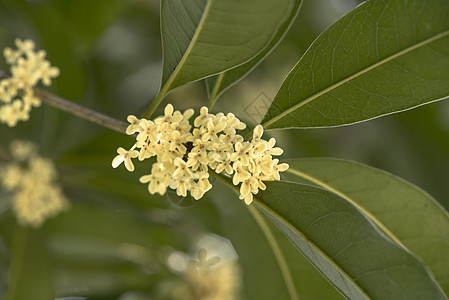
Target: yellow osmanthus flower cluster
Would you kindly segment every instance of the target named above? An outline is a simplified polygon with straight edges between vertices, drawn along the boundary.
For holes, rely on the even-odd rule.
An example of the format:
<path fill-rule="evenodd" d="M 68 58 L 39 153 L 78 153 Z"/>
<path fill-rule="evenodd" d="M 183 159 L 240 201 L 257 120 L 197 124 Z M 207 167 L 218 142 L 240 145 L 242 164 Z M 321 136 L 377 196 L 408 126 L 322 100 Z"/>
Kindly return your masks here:
<path fill-rule="evenodd" d="M 279 164 L 279 160 L 272 157 L 283 154 L 282 148 L 274 147 L 276 142 L 273 137 L 268 141 L 262 139 L 263 129 L 259 124 L 254 130 L 253 137 L 250 143 L 235 131 L 245 129 L 246 125 L 229 112 L 226 116 L 222 113 L 210 114 L 206 106 L 200 109 L 200 115 L 195 118 L 192 126 L 188 120 L 195 114 L 191 108 L 182 113 L 174 110 L 173 105 L 169 104 L 165 107 L 164 115 L 153 120 L 139 119 L 131 114 L 127 119 L 130 124 L 125 132 L 129 135 L 136 134 L 136 143 L 129 151 L 121 147 L 117 149 L 118 155 L 111 161 L 114 169 L 124 162 L 126 168 L 130 171 L 134 170 L 132 159 L 137 158 L 141 161 L 156 156 L 157 160 L 152 166 L 151 173 L 140 178 L 141 183 L 148 183 L 148 189 L 151 194 L 158 193 L 163 195 L 169 187 L 176 190 L 178 195 L 185 197 L 188 191 L 198 201 L 212 186 L 209 180 L 209 170 L 213 170 L 217 173 L 222 173 L 232 176 L 233 185 L 241 184 L 239 197 L 249 204 L 253 201 L 253 195 L 266 188 L 263 181 L 280 179 L 279 172 L 287 170 L 288 165 L 284 163 Z"/>
<path fill-rule="evenodd" d="M 4 79 L 0 81 L 0 122 L 6 124 L 10 127 L 14 127 L 20 121 L 28 121 L 32 107 L 36 107 L 40 106 L 41 102 L 34 94 L 33 89 L 40 81 L 46 86 L 51 86 L 51 80 L 59 75 L 59 69 L 56 67 L 52 67 L 46 59 L 46 52 L 42 50 L 35 52 L 35 45 L 33 41 L 16 39 L 15 42 L 17 49 L 5 48 L 4 55 L 7 63 L 11 65 L 10 69 L 11 77 Z"/>
<path fill-rule="evenodd" d="M 198 260 L 194 260 L 190 261 L 182 275 L 184 284 L 173 290 L 173 299 L 198 300 L 233 300 L 237 299 L 240 288 L 241 280 L 240 270 L 237 264 L 230 262 L 224 263 L 220 263 L 220 258 L 216 256 L 208 258 L 206 249 L 200 249 L 198 253 Z"/>
<path fill-rule="evenodd" d="M 0 175 L 0 182 L 7 191 L 13 193 L 11 205 L 19 223 L 26 226 L 36 227 L 40 227 L 47 218 L 51 217 L 68 208 L 68 202 L 61 189 L 55 182 L 57 176 L 57 172 L 51 160 L 42 157 L 37 154 L 36 147 L 33 143 L 22 141 L 13 141 L 10 145 L 10 150 L 13 160 L 4 167 L 3 166 Z"/>

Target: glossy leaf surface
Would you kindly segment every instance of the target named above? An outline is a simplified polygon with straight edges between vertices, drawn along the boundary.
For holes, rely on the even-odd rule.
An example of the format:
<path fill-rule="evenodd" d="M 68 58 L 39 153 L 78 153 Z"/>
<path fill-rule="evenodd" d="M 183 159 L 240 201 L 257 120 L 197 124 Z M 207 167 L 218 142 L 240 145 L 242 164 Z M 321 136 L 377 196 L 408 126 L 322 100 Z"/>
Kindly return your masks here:
<path fill-rule="evenodd" d="M 341 196 L 367 212 L 381 228 L 385 228 L 387 232 L 407 248 L 419 256 L 433 273 L 443 290 L 449 295 L 449 233 L 449 214 L 428 194 L 419 188 L 389 173 L 361 164 L 344 160 L 320 158 L 308 159 L 288 160 L 290 174 L 327 189 Z"/>
<path fill-rule="evenodd" d="M 339 126 L 358 122 L 405 110 L 447 97 L 449 93 L 449 34 L 449 2 L 445 0 L 428 0 L 412 1 L 391 0 L 387 1 L 367 1 L 338 21 L 318 37 L 286 78 L 262 122 L 265 128 L 306 128 Z"/>
<path fill-rule="evenodd" d="M 216 76 L 212 77 L 206 79 L 208 91 L 211 98 L 216 99 L 225 91 L 244 77 L 271 53 L 271 52 L 283 38 L 294 21 L 300 9 L 303 0 L 292 0 L 292 5 L 288 13 L 288 17 L 279 27 L 275 36 L 271 42 L 266 46 L 264 50 L 251 60 L 235 68 L 229 70 Z"/>
<path fill-rule="evenodd" d="M 259 192 L 256 202 L 273 222 L 277 225 L 334 286 L 349 299 L 408 299 L 415 298 L 417 294 L 424 299 L 445 299 L 430 273 L 426 269 L 414 256 L 387 237 L 367 218 L 355 207 L 343 198 L 329 191 L 309 185 L 281 181 L 281 182 L 268 182 L 266 191 Z"/>
<path fill-rule="evenodd" d="M 243 299 L 293 299 L 328 300 L 345 299 L 332 286 L 291 243 L 282 232 L 255 207 L 248 207 L 240 200 L 234 192 L 222 185 L 217 183 L 212 194 L 206 194 L 207 198 L 211 197 L 217 207 L 221 217 L 223 230 L 226 237 L 230 239 L 239 256 L 239 263 L 242 267 L 243 285 Z"/>
<path fill-rule="evenodd" d="M 291 0 L 267 0 L 263 1 L 251 0 L 164 0 L 161 4 L 161 17 L 163 56 L 163 70 L 162 85 L 165 92 L 183 84 L 225 71 L 241 64 L 253 58 L 269 44 L 276 34 L 291 10 L 293 5 Z"/>

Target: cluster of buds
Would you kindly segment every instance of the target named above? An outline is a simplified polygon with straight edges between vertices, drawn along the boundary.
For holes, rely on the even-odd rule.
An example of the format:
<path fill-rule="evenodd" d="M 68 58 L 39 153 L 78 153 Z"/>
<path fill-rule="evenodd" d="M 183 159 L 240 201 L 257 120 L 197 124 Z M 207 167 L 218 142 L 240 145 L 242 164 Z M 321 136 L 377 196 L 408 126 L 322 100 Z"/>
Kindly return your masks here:
<path fill-rule="evenodd" d="M 11 77 L 4 79 L 0 81 L 0 122 L 6 124 L 10 127 L 14 127 L 20 121 L 28 121 L 31 108 L 40 106 L 41 102 L 34 94 L 33 89 L 40 81 L 46 86 L 51 86 L 51 80 L 59 75 L 59 69 L 56 67 L 52 67 L 46 59 L 46 52 L 42 50 L 35 52 L 35 46 L 33 41 L 29 40 L 22 41 L 16 38 L 15 42 L 17 50 L 6 48 L 3 53 L 7 63 L 11 65 L 10 69 Z"/>
<path fill-rule="evenodd" d="M 11 205 L 14 212 L 20 224 L 33 227 L 39 227 L 46 219 L 59 213 L 67 208 L 69 203 L 61 189 L 55 182 L 57 176 L 57 172 L 51 160 L 42 157 L 36 152 L 36 147 L 33 143 L 21 141 L 13 141 L 10 145 L 10 150 L 12 158 L 12 162 L 3 167 L 0 173 L 0 182 L 7 191 L 13 194 Z"/>
<path fill-rule="evenodd" d="M 209 181 L 209 171 L 213 170 L 217 173 L 222 173 L 232 176 L 233 185 L 241 184 L 239 197 L 249 204 L 253 201 L 253 195 L 266 188 L 263 181 L 280 179 L 279 172 L 284 171 L 289 167 L 286 163 L 279 164 L 279 160 L 272 157 L 282 154 L 282 149 L 275 147 L 275 141 L 274 137 L 268 141 L 262 140 L 263 128 L 259 124 L 254 130 L 252 141 L 248 142 L 235 131 L 245 129 L 246 125 L 229 112 L 226 116 L 222 113 L 210 114 L 207 107 L 202 107 L 199 116 L 194 119 L 193 128 L 189 121 L 195 112 L 190 108 L 183 113 L 174 110 L 172 105 L 168 104 L 165 108 L 163 116 L 157 118 L 153 121 L 145 119 L 139 119 L 132 115 L 128 117 L 129 126 L 125 132 L 129 135 L 136 135 L 136 142 L 130 150 L 126 150 L 121 147 L 117 150 L 118 155 L 112 160 L 112 166 L 116 169 L 123 161 L 129 172 L 134 170 L 132 159 L 137 157 L 140 161 L 156 156 L 157 160 L 152 166 L 151 173 L 140 178 L 141 183 L 148 183 L 148 189 L 151 194 L 157 193 L 164 195 L 168 187 L 176 190 L 177 195 L 185 197 L 189 191 L 191 196 L 197 200 L 213 187 Z"/>

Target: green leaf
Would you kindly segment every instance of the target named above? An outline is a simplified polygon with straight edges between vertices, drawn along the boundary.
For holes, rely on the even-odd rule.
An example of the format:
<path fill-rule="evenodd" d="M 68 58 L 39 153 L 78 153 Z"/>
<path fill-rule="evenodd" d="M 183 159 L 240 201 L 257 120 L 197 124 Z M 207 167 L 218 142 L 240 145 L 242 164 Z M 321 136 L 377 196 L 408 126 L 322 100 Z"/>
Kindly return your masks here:
<path fill-rule="evenodd" d="M 271 42 L 284 22 L 293 6 L 293 2 L 289 0 L 208 0 L 162 0 L 161 5 L 161 19 L 163 54 L 163 70 L 161 94 L 165 94 L 169 91 L 184 84 L 212 75 L 222 72 L 239 65 L 253 58 Z"/>
<path fill-rule="evenodd" d="M 269 55 L 284 37 L 288 31 L 296 17 L 302 4 L 302 0 L 292 0 L 293 5 L 290 8 L 288 12 L 288 16 L 279 27 L 275 36 L 267 46 L 254 58 L 244 64 L 213 77 L 207 78 L 206 83 L 211 103 L 215 102 L 218 97 L 233 85 L 244 77 Z"/>
<path fill-rule="evenodd" d="M 289 160 L 289 173 L 336 193 L 366 212 L 373 222 L 377 224 L 393 238 L 420 257 L 432 272 L 445 293 L 449 295 L 449 234 L 449 215 L 430 195 L 410 183 L 388 173 L 368 166 L 353 162 L 335 159 L 307 159 Z"/>
<path fill-rule="evenodd" d="M 216 184 L 212 193 L 208 193 L 205 197 L 211 197 L 221 216 L 221 220 L 225 237 L 230 239 L 239 256 L 238 263 L 242 266 L 243 274 L 243 299 L 293 299 L 324 300 L 335 300 L 344 298 L 338 292 L 295 247 L 278 228 L 254 207 L 245 205 L 242 201 L 238 200 L 234 192 L 222 184 Z"/>
<path fill-rule="evenodd" d="M 411 254 L 386 236 L 367 218 L 354 206 L 345 199 L 336 194 L 320 188 L 308 185 L 280 181 L 282 182 L 267 182 L 267 189 L 258 193 L 255 202 L 266 214 L 292 241 L 303 253 L 341 293 L 350 299 L 412 299 L 417 297 L 424 299 L 441 299 L 445 298 L 431 275 L 421 263 Z"/>
<path fill-rule="evenodd" d="M 5 294 L 7 289 L 8 275 L 9 266 L 8 257 L 8 252 L 5 244 L 4 243 L 3 239 L 0 235 L 0 294 L 1 298 Z"/>
<path fill-rule="evenodd" d="M 405 110 L 445 98 L 449 95 L 449 37 L 449 2 L 445 0 L 426 0 L 412 1 L 390 0 L 388 1 L 367 1 L 342 18 L 324 32 L 315 41 L 286 78 L 262 122 L 265 128 L 305 128 L 338 126 L 354 123 Z"/>
<path fill-rule="evenodd" d="M 47 255 L 44 243 L 40 231 L 18 226 L 14 232 L 11 249 L 10 283 L 5 300 L 30 300 L 28 299 L 43 300 L 54 299 L 53 292 L 53 288 L 49 264 L 47 260 Z"/>

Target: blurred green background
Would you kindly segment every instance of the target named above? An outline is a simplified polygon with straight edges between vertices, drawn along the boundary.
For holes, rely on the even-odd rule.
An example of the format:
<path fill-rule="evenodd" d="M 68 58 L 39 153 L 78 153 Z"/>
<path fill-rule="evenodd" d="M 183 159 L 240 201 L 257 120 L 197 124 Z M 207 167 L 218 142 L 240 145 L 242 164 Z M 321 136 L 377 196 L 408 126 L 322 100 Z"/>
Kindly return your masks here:
<path fill-rule="evenodd" d="M 131 147 L 133 138 L 105 129 L 44 105 L 31 113 L 31 120 L 14 128 L 0 127 L 0 147 L 6 149 L 12 139 L 27 139 L 39 144 L 41 154 L 54 160 L 60 173 L 60 181 L 71 204 L 71 210 L 49 220 L 39 231 L 18 227 L 7 205 L 10 196 L 0 189 L 0 233 L 0 294 L 13 287 L 38 299 L 46 299 L 44 294 L 54 289 L 56 297 L 78 296 L 93 299 L 171 299 L 171 294 L 182 279 L 173 260 L 185 261 L 187 256 L 195 257 L 199 247 L 206 247 L 211 255 L 219 255 L 226 261 L 238 262 L 242 271 L 241 299 L 282 299 L 283 285 L 272 278 L 279 273 L 267 243 L 246 209 L 234 193 L 219 184 L 192 208 L 177 208 L 165 197 L 151 196 L 137 178 L 151 170 L 148 163 L 137 164 L 135 173 L 129 173 L 123 167 L 113 170 L 110 164 L 118 146 Z M 55 94 L 121 120 L 125 120 L 127 115 L 142 113 L 158 91 L 161 74 L 161 48 L 159 28 L 159 2 L 155 0 L 0 0 L 0 48 L 12 47 L 15 37 L 34 39 L 39 49 L 45 49 L 52 64 L 60 68 L 61 74 L 50 89 Z M 273 131 L 266 134 L 276 137 L 284 151 L 284 158 L 309 157 L 335 157 L 357 161 L 389 171 L 423 188 L 449 210 L 449 103 L 443 102 L 347 127 L 327 129 Z M 283 79 L 317 35 L 359 2 L 348 0 L 306 0 L 295 23 L 278 48 L 247 77 L 222 96 L 213 111 L 233 112 L 247 123 L 255 125 L 262 117 L 268 101 L 273 98 Z M 203 81 L 174 90 L 164 102 L 172 102 L 176 109 L 199 108 L 208 102 Z M 315 275 L 304 279 L 310 287 L 328 286 L 321 289 L 302 289 L 303 299 L 335 299 L 336 295 L 325 281 Z M 313 272 L 313 268 L 305 262 L 298 272 Z M 256 260 L 264 260 L 262 273 Z M 0 69 L 7 70 L 5 62 L 1 58 Z M 260 292 L 255 290 L 258 285 L 266 288 Z"/>

